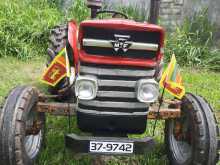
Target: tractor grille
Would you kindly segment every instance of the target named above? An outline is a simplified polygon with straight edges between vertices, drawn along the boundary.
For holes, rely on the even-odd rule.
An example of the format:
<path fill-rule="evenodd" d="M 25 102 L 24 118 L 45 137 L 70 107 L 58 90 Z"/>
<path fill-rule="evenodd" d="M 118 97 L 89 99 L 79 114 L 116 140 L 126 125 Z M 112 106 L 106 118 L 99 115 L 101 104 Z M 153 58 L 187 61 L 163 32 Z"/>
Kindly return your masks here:
<path fill-rule="evenodd" d="M 84 35 L 83 38 L 93 39 L 110 41 L 114 41 L 115 39 L 115 34 L 120 35 L 126 35 L 130 36 L 129 41 L 140 43 L 144 43 L 157 44 L 159 45 L 160 41 L 160 33 L 158 32 L 137 31 L 124 30 L 108 29 L 93 27 L 84 27 L 83 32 Z M 112 48 L 101 47 L 97 46 L 83 46 L 83 49 L 87 54 L 92 55 L 108 56 L 116 58 L 117 57 L 122 57 L 140 59 L 154 59 L 159 51 L 155 50 L 157 51 L 147 50 L 139 50 L 129 49 L 129 50 L 125 52 L 121 50 L 117 52 Z"/>
<path fill-rule="evenodd" d="M 143 78 L 153 78 L 155 73 L 155 69 L 149 69 L 137 67 L 120 66 L 106 65 L 99 65 L 95 64 L 81 63 L 80 66 L 80 75 L 93 75 L 97 77 L 98 81 L 98 90 L 97 97 L 93 100 L 88 101 L 78 100 L 78 110 L 82 112 L 90 113 L 99 112 L 111 112 L 131 113 L 138 112 L 142 113 L 148 111 L 147 104 L 141 103 L 137 100 L 136 95 L 135 89 L 137 81 Z"/>

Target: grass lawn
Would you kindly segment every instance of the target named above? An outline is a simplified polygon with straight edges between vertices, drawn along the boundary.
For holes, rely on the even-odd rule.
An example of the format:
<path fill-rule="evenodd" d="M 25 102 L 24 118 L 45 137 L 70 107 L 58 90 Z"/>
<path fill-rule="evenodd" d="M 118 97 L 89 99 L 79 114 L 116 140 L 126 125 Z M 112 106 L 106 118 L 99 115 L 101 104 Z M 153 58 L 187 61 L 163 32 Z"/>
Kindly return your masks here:
<path fill-rule="evenodd" d="M 74 155 L 68 151 L 64 153 L 64 142 L 63 140 L 64 134 L 68 132 L 67 119 L 60 117 L 53 117 L 49 116 L 47 122 L 47 146 L 42 152 L 39 158 L 36 162 L 36 164 L 43 165 L 58 165 L 62 164 L 75 165 L 82 165 L 91 164 L 95 157 L 88 156 Z M 42 58 L 36 59 L 26 62 L 19 61 L 15 58 L 9 57 L 7 58 L 0 58 L 0 102 L 3 102 L 4 98 L 7 94 L 9 90 L 18 85 L 28 84 L 37 86 L 40 88 L 46 88 L 38 82 L 39 78 L 44 68 L 44 61 Z M 190 68 L 184 68 L 182 72 L 187 92 L 195 93 L 203 96 L 209 101 L 216 111 L 216 113 L 218 109 L 220 112 L 220 73 L 217 73 L 204 70 L 197 70 Z M 166 155 L 163 143 L 163 122 L 159 122 L 157 131 L 155 137 L 158 143 L 155 149 L 150 153 L 142 156 L 122 157 L 111 157 L 107 163 L 108 164 L 116 164 L 120 165 L 125 164 L 141 164 L 160 165 L 169 164 Z M 76 119 L 72 118 L 72 126 L 71 130 L 76 132 L 80 131 L 76 127 L 75 120 Z M 151 121 L 148 125 L 148 131 L 144 134 L 151 135 L 152 133 L 152 124 Z"/>

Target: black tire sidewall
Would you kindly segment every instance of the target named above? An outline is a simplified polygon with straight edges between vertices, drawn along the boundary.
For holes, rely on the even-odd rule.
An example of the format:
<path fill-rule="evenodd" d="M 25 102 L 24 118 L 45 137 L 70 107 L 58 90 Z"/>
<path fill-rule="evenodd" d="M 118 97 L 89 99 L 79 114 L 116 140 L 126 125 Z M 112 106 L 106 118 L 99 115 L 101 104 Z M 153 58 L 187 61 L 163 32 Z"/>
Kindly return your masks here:
<path fill-rule="evenodd" d="M 188 94 L 182 99 L 181 111 L 187 115 L 191 123 L 192 133 L 192 158 L 183 163 L 178 162 L 175 157 L 170 139 L 169 139 L 171 135 L 169 134 L 173 123 L 173 120 L 167 120 L 165 123 L 165 143 L 169 160 L 170 160 L 170 164 L 175 165 L 189 165 L 193 164 L 210 165 L 214 165 L 217 157 L 218 157 L 217 144 L 218 146 L 217 138 L 217 134 L 216 130 L 217 124 L 215 120 L 212 108 L 209 105 L 202 97 L 196 96 L 192 94 Z"/>
<path fill-rule="evenodd" d="M 48 49 L 51 53 L 48 52 L 47 66 L 51 65 L 50 64 L 53 60 L 58 54 L 66 45 L 67 40 L 68 36 L 68 30 L 67 25 L 60 25 L 51 30 L 50 39 L 50 45 Z M 67 78 L 65 78 L 61 80 L 55 87 L 51 87 L 49 88 L 49 92 L 52 94 L 58 94 L 59 92 L 59 90 L 61 90 L 67 86 L 68 86 L 68 83 Z M 60 38 L 59 37 L 59 36 L 64 36 Z"/>
<path fill-rule="evenodd" d="M 31 165 L 37 157 L 38 153 L 35 157 L 31 159 L 26 152 L 24 144 L 25 134 L 25 121 L 27 121 L 28 117 L 28 115 L 38 101 L 38 94 L 36 89 L 31 87 L 17 87 L 11 92 L 6 100 L 3 110 L 1 114 L 3 117 L 1 136 L 2 137 L 1 142 L 2 147 L 3 147 L 0 152 L 2 152 L 1 156 L 5 157 L 3 158 L 3 164 L 11 165 L 18 164 Z M 42 139 L 44 133 L 44 129 L 42 129 Z M 43 143 L 43 139 L 41 141 L 41 146 Z M 43 116 L 43 121 L 45 119 Z"/>

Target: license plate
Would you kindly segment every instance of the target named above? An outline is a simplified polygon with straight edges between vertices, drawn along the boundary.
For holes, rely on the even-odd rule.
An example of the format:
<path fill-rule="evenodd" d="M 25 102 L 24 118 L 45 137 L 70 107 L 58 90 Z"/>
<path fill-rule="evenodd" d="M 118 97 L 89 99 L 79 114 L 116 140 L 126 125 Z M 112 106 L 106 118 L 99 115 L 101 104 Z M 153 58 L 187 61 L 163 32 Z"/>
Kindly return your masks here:
<path fill-rule="evenodd" d="M 129 154 L 133 153 L 134 144 L 130 142 L 126 143 L 118 142 L 108 142 L 104 141 L 106 142 L 100 141 L 90 141 L 89 150 L 90 152 L 95 153 L 113 153 L 118 154 L 116 153 L 121 154 Z"/>

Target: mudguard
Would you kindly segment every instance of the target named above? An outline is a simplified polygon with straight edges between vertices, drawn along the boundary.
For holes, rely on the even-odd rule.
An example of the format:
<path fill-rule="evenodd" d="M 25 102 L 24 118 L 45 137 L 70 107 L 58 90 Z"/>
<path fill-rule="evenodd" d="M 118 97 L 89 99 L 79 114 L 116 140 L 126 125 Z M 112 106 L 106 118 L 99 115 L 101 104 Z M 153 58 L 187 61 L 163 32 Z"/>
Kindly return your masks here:
<path fill-rule="evenodd" d="M 68 24 L 68 41 L 72 49 L 73 57 L 74 60 L 73 60 L 75 68 L 77 68 L 78 62 L 78 50 L 77 46 L 78 40 L 78 30 L 77 25 L 75 21 L 71 20 Z"/>

